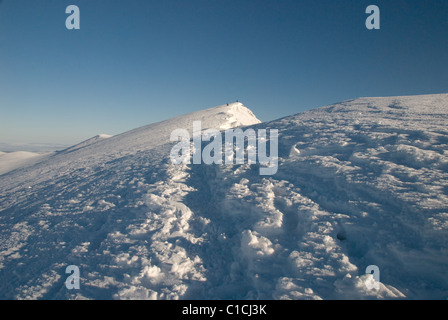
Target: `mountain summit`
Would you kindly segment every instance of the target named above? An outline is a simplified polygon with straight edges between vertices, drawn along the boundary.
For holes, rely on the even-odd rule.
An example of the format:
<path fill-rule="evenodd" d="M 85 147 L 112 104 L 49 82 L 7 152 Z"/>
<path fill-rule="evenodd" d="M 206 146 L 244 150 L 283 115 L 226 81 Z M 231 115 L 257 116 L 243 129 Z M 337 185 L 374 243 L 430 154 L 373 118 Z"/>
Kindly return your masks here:
<path fill-rule="evenodd" d="M 34 165 L 21 168 L 0 176 L 0 298 L 5 299 L 385 299 L 405 298 L 443 299 L 448 296 L 448 128 L 448 94 L 405 97 L 363 98 L 338 103 L 263 124 L 242 104 L 236 103 L 205 110 L 153 124 L 105 139 L 99 139 L 53 155 Z M 256 165 L 173 165 L 169 157 L 171 148 L 170 133 L 179 128 L 190 130 L 194 121 L 202 121 L 202 128 L 228 129 L 241 126 L 258 129 L 279 129 L 278 172 L 268 177 L 259 175 Z M 79 266 L 81 282 L 79 291 L 66 289 L 66 266 Z M 365 270 L 378 270 L 378 280 Z"/>

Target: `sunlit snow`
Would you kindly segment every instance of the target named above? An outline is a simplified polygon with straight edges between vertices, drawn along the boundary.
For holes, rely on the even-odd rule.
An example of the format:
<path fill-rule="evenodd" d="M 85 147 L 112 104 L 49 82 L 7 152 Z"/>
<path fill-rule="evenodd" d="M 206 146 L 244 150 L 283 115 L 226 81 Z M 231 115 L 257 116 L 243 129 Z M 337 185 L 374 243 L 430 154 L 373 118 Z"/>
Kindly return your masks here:
<path fill-rule="evenodd" d="M 382 98 L 360 98 L 320 108 L 263 124 L 240 102 L 182 116 L 113 136 L 100 136 L 0 175 L 0 299 L 350 299 L 403 298 L 447 299 L 448 293 L 448 94 Z M 240 126 L 279 130 L 279 168 L 274 176 L 259 176 L 258 165 L 175 165 L 170 162 L 170 133 L 179 127 L 190 130 L 194 120 L 202 121 L 203 128 L 227 129 Z M 79 266 L 81 279 L 80 290 L 67 290 L 65 268 L 69 265 Z M 379 290 L 368 289 L 372 276 L 364 273 L 368 265 L 377 265 L 381 273 Z"/>

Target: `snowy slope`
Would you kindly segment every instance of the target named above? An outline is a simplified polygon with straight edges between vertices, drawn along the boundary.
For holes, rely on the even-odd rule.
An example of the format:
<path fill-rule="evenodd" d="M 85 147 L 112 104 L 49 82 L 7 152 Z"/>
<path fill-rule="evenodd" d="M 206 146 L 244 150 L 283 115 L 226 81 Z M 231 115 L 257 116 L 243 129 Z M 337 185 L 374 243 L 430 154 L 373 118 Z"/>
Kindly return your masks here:
<path fill-rule="evenodd" d="M 356 99 L 262 124 L 249 110 L 240 104 L 218 107 L 164 121 L 56 154 L 43 162 L 0 176 L 0 298 L 23 299 L 60 299 L 75 298 L 104 299 L 328 299 L 410 298 L 443 299 L 448 298 L 448 128 L 448 94 L 424 96 Z M 174 165 L 169 162 L 170 132 L 177 128 L 191 129 L 193 120 L 202 120 L 203 128 L 226 128 L 249 125 L 255 129 L 270 128 L 279 130 L 279 170 L 274 176 L 260 176 L 257 165 Z M 68 291 L 64 284 L 67 265 L 78 265 L 81 271 L 81 290 Z M 364 274 L 367 265 L 377 265 L 381 271 L 380 290 L 370 290 L 366 284 L 373 276 Z"/>
<path fill-rule="evenodd" d="M 0 179 L 0 261 L 0 298 L 30 298 L 65 297 L 66 292 L 54 292 L 55 288 L 62 289 L 65 263 L 81 265 L 85 275 L 91 273 L 95 283 L 109 278 L 109 271 L 115 276 L 116 272 L 123 273 L 114 269 L 115 260 L 126 251 L 120 245 L 108 253 L 102 254 L 110 239 L 121 232 L 126 233 L 127 228 L 144 221 L 148 209 L 145 204 L 147 183 L 169 181 L 171 173 L 165 171 L 169 163 L 167 156 L 171 148 L 170 133 L 179 127 L 192 131 L 193 120 L 201 120 L 203 129 L 239 126 L 255 124 L 260 122 L 249 110 L 239 103 L 227 105 L 193 113 L 143 127 L 112 137 L 60 152 L 35 166 L 22 168 L 4 175 Z M 114 290 L 104 290 L 101 285 L 89 286 L 85 287 L 93 288 L 94 292 L 86 295 L 90 297 L 113 297 Z M 88 263 L 91 269 L 83 268 L 87 260 L 82 263 L 77 257 L 79 253 L 92 261 Z M 109 259 L 107 272 L 97 265 Z M 105 272 L 99 277 L 94 276 L 95 272 Z"/>
<path fill-rule="evenodd" d="M 8 153 L 0 152 L 0 175 L 4 174 L 17 169 L 28 166 L 31 166 L 51 156 L 55 152 L 40 152 L 18 151 Z M 63 150 L 66 153 L 75 151 L 75 150 L 83 148 L 93 144 L 101 140 L 106 139 L 112 136 L 104 134 L 100 134 L 96 136 L 70 147 Z"/>
<path fill-rule="evenodd" d="M 67 153 L 72 152 L 76 150 L 84 148 L 93 144 L 104 139 L 110 138 L 111 136 L 112 135 L 103 134 L 99 134 L 80 143 L 70 147 L 63 150 L 63 152 Z"/>
<path fill-rule="evenodd" d="M 45 153 L 58 151 L 68 147 L 67 145 L 58 144 L 54 143 L 28 143 L 22 144 L 24 143 L 10 144 L 0 142 L 0 149 L 3 152 L 10 153 L 8 152 L 24 151 L 36 153 Z"/>
<path fill-rule="evenodd" d="M 0 175 L 4 174 L 13 170 L 26 166 L 32 165 L 46 158 L 50 153 L 38 153 L 23 151 L 15 151 L 17 152 L 6 153 L 0 152 Z"/>

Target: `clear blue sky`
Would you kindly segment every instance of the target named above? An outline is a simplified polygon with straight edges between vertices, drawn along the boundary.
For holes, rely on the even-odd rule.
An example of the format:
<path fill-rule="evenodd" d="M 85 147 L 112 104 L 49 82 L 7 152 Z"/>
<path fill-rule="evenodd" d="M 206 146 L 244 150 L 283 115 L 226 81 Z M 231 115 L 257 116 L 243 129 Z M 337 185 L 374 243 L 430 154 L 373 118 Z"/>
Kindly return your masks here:
<path fill-rule="evenodd" d="M 254 111 L 261 120 L 266 121 L 336 102 L 362 96 L 410 95 L 448 92 L 448 0 L 368 0 L 139 0 L 0 0 L 0 143 L 42 142 L 72 144 L 100 133 L 116 134 L 144 125 L 182 114 L 239 100 Z M 365 8 L 372 3 L 381 9 L 381 29 L 369 31 L 365 26 Z M 66 30 L 66 7 L 72 4 L 78 5 L 81 12 L 81 30 Z"/>

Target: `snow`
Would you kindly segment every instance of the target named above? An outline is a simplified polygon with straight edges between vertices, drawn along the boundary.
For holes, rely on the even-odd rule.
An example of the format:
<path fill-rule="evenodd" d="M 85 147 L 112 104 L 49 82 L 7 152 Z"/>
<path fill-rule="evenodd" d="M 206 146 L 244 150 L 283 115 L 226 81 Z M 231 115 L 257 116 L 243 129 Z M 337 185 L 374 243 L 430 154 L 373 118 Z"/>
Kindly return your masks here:
<path fill-rule="evenodd" d="M 9 153 L 0 152 L 0 175 L 4 174 L 24 166 L 30 165 L 40 161 L 49 154 L 43 154 L 24 151 L 17 151 Z"/>
<path fill-rule="evenodd" d="M 262 124 L 242 103 L 225 105 L 166 120 L 111 137 L 98 136 L 34 163 L 3 174 L 0 179 L 0 298 L 5 299 L 404 299 L 446 299 L 448 294 L 448 134 L 448 94 L 400 97 L 362 98 L 343 102 Z M 258 165 L 175 165 L 170 162 L 170 133 L 175 129 L 182 128 L 191 131 L 194 120 L 201 120 L 203 130 L 211 128 L 227 129 L 241 126 L 279 130 L 279 169 L 274 176 L 259 176 Z M 65 289 L 65 267 L 76 264 L 81 269 L 81 290 Z M 377 265 L 381 273 L 379 290 L 369 289 L 373 276 L 364 272 L 369 265 Z"/>
<path fill-rule="evenodd" d="M 72 152 L 79 149 L 84 148 L 93 144 L 104 139 L 106 139 L 112 137 L 111 135 L 104 134 L 100 134 L 95 136 L 80 143 L 65 149 L 62 151 L 68 153 L 68 152 Z"/>
<path fill-rule="evenodd" d="M 61 150 L 67 147 L 67 145 L 65 145 L 54 143 L 25 143 L 27 144 L 21 143 L 9 144 L 1 142 L 0 143 L 0 150 L 7 153 L 10 152 L 22 151 L 26 151 L 36 153 L 41 153 L 54 152 L 60 150 Z"/>

